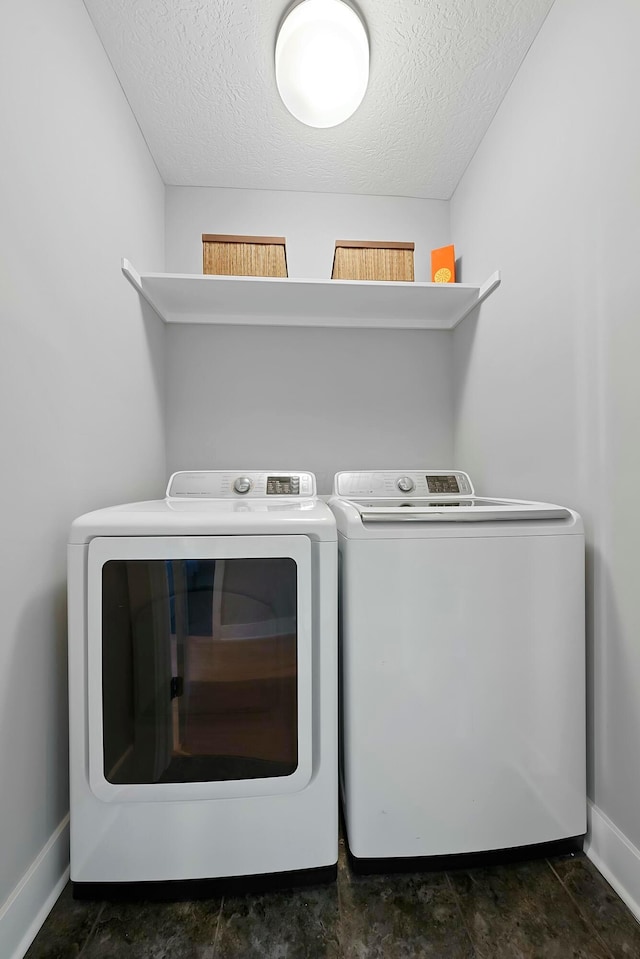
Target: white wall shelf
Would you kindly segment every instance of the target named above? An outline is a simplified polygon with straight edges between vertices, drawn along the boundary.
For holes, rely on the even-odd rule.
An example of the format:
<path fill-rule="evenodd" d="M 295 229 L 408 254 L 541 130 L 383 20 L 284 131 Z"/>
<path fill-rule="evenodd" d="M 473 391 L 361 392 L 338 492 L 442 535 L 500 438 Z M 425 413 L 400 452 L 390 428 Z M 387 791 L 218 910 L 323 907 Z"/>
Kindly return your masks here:
<path fill-rule="evenodd" d="M 168 323 L 224 324 L 451 330 L 500 285 L 500 275 L 497 271 L 481 286 L 459 283 L 451 284 L 313 279 L 219 276 L 188 274 L 138 274 L 129 261 L 123 258 L 121 271 L 163 320 Z"/>

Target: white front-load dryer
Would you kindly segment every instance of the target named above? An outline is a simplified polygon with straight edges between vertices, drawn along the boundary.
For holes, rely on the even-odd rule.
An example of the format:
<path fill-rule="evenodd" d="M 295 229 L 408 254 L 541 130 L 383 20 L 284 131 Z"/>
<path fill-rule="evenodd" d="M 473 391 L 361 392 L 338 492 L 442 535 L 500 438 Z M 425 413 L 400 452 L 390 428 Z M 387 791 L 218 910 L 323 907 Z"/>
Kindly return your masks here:
<path fill-rule="evenodd" d="M 338 473 L 330 503 L 337 520 L 340 575 L 341 721 L 341 783 L 348 842 L 356 866 L 376 868 L 394 859 L 407 860 L 523 849 L 524 854 L 537 844 L 573 842 L 586 831 L 585 721 L 584 533 L 581 519 L 574 511 L 550 504 L 477 497 L 467 473 L 439 470 Z"/>
<path fill-rule="evenodd" d="M 86 514 L 72 523 L 69 547 L 69 642 L 71 875 L 76 895 L 107 895 L 119 884 L 172 883 L 184 881 L 287 874 L 288 879 L 335 877 L 338 835 L 337 786 L 337 555 L 335 519 L 326 504 L 317 499 L 313 474 L 281 471 L 204 471 L 173 474 L 164 500 L 130 504 Z"/>

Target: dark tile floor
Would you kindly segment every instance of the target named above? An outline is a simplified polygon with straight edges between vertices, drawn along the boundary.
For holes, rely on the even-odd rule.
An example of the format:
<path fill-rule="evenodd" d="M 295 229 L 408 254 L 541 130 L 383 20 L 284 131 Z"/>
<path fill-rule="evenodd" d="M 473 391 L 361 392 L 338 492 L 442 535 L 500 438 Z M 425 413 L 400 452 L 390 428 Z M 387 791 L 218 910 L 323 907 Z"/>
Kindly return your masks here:
<path fill-rule="evenodd" d="M 68 885 L 29 950 L 26 959 L 261 959 L 558 959 L 640 959 L 640 925 L 586 857 L 581 855 L 459 871 L 355 877 L 349 870 L 342 843 L 337 884 L 297 890 L 178 903 L 97 903 L 74 901 Z"/>

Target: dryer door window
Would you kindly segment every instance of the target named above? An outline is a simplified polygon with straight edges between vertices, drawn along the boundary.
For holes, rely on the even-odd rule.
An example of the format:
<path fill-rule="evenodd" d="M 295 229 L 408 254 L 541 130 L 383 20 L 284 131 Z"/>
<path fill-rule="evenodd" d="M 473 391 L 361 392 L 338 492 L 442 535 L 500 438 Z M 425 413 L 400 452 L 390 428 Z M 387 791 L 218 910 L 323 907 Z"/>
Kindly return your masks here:
<path fill-rule="evenodd" d="M 304 580 L 311 577 L 298 548 L 308 553 L 307 537 L 273 537 L 280 555 L 252 555 L 244 537 L 227 539 L 199 538 L 199 552 L 180 556 L 175 549 L 162 556 L 143 556 L 142 538 L 134 540 L 136 556 L 99 557 L 99 648 L 93 648 L 93 665 L 99 667 L 100 683 L 93 683 L 93 719 L 100 728 L 100 741 L 90 735 L 93 787 L 104 797 L 151 798 L 175 798 L 190 795 L 238 795 L 279 791 L 284 781 L 308 781 L 310 773 L 310 606 L 306 608 Z M 296 549 L 282 549 L 282 539 L 296 540 Z M 115 541 L 106 539 L 104 548 L 112 554 Z M 244 555 L 231 555 L 242 541 Z"/>

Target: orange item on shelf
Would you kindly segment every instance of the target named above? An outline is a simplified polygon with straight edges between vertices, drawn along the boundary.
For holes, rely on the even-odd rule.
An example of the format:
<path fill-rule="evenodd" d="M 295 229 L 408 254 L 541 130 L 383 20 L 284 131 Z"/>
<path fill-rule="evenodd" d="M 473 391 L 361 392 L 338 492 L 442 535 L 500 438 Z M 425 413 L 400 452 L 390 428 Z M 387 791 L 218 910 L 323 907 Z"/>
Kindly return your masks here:
<path fill-rule="evenodd" d="M 455 254 L 453 244 L 442 248 L 436 249 L 431 251 L 431 268 L 432 282 L 439 283 L 455 283 Z"/>

